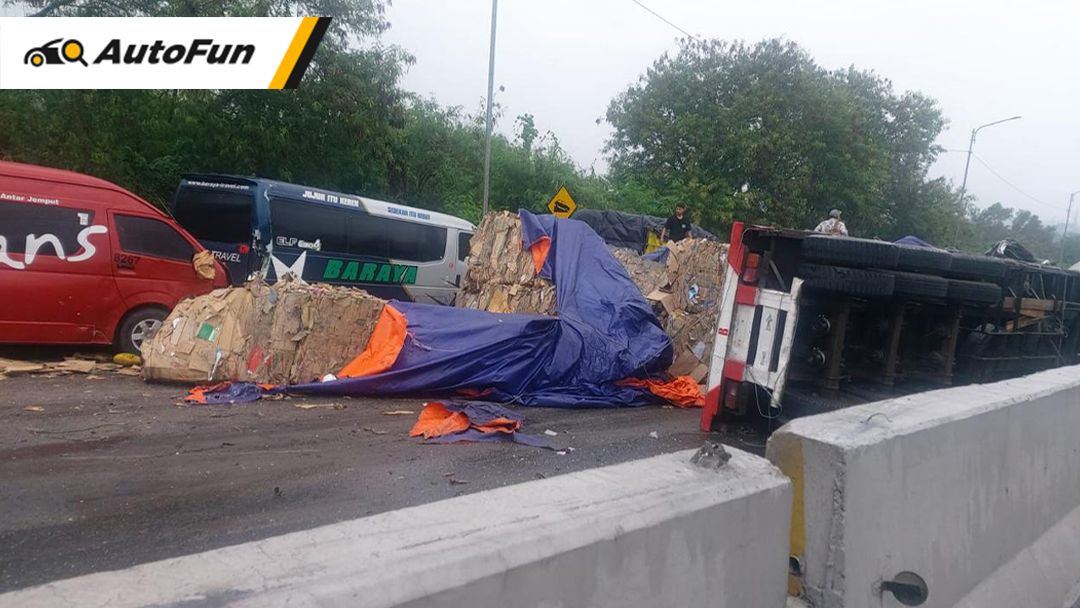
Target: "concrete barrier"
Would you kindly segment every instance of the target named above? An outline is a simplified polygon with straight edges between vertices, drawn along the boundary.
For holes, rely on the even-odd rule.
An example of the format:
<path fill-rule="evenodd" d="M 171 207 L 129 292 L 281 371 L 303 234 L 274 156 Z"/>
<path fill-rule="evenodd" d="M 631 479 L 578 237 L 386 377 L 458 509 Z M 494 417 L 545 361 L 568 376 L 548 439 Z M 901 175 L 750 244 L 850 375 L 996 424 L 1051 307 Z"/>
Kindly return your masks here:
<path fill-rule="evenodd" d="M 891 593 L 880 593 L 880 584 L 907 570 L 926 580 L 930 597 L 924 605 L 938 607 L 1007 608 L 1072 606 L 1080 579 L 1080 367 L 1058 369 L 999 383 L 933 391 L 793 421 L 771 437 L 766 455 L 793 480 L 792 550 L 801 563 L 802 574 L 789 579 L 790 591 L 803 595 L 815 608 L 902 606 Z"/>
<path fill-rule="evenodd" d="M 481 607 L 694 606 L 782 608 L 784 604 L 791 499 L 791 483 L 763 459 L 733 449 L 731 461 L 716 470 L 689 464 L 691 452 L 681 452 L 517 485 L 198 554 L 145 564 L 121 571 L 93 574 L 0 595 L 1 606 L 250 606 Z"/>

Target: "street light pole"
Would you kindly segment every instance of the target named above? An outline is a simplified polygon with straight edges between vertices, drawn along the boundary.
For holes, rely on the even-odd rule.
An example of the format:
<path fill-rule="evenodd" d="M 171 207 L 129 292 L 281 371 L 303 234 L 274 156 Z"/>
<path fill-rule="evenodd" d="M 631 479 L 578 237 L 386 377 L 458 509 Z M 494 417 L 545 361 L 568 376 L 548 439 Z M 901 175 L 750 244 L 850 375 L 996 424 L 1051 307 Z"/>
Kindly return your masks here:
<path fill-rule="evenodd" d="M 484 155 L 483 176 L 482 207 L 483 214 L 487 215 L 489 204 L 489 185 L 491 150 L 491 142 L 493 126 L 493 105 L 494 71 L 497 13 L 497 0 L 492 0 L 491 32 L 490 36 L 488 82 L 486 113 L 485 151 Z"/>
<path fill-rule="evenodd" d="M 1059 258 L 1059 263 L 1064 267 L 1064 259 L 1066 238 L 1067 234 L 1073 201 L 1076 194 L 1080 194 L 1080 190 L 1070 194 L 1066 219 L 1061 239 L 1061 250 Z"/>
<path fill-rule="evenodd" d="M 961 209 L 961 221 L 966 213 L 966 204 L 964 200 L 966 192 L 966 184 L 968 177 L 971 158 L 973 154 L 973 148 L 976 140 L 977 134 L 981 129 L 1003 123 L 1020 119 L 1022 116 L 1015 116 L 984 124 L 979 126 L 972 130 L 969 142 L 969 146 L 966 159 L 964 175 L 960 192 L 959 201 Z M 957 245 L 960 224 L 958 221 L 954 237 L 954 245 Z"/>

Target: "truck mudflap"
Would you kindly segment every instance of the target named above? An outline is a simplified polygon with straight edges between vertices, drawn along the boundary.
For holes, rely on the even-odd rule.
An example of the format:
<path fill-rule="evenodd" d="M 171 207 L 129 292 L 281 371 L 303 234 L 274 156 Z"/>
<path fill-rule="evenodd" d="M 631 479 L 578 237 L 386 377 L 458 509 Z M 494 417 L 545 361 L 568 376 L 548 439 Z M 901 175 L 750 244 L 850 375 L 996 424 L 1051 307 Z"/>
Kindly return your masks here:
<path fill-rule="evenodd" d="M 788 292 L 755 287 L 758 269 L 752 264 L 748 268 L 746 248 L 742 242 L 742 225 L 737 223 L 733 229 L 718 319 L 717 336 L 710 369 L 710 381 L 701 420 L 701 430 L 708 432 L 712 429 L 723 409 L 739 410 L 741 397 L 749 392 L 742 387 L 747 382 L 770 393 L 769 408 L 779 408 L 784 388 L 798 316 L 798 307 L 803 281 L 795 277 Z"/>

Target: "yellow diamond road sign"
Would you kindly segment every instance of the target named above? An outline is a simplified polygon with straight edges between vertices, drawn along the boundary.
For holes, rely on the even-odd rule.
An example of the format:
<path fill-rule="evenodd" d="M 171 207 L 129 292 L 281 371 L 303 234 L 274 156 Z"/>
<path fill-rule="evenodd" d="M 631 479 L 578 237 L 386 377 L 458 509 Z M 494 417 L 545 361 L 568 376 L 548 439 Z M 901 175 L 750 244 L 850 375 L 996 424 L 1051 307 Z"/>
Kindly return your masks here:
<path fill-rule="evenodd" d="M 569 218 L 574 212 L 577 206 L 566 187 L 560 187 L 559 191 L 550 200 L 547 206 L 548 210 L 555 216 L 561 218 Z"/>

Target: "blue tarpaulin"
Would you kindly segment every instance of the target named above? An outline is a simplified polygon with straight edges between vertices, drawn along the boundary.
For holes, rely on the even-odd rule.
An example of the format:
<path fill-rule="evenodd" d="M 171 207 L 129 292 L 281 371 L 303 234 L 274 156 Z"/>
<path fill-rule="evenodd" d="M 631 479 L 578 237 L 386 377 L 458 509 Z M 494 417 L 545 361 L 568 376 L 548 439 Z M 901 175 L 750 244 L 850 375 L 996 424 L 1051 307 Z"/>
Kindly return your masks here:
<path fill-rule="evenodd" d="M 289 391 L 338 395 L 449 394 L 463 389 L 486 399 L 527 405 L 576 408 L 644 405 L 659 400 L 645 389 L 616 384 L 626 378 L 663 377 L 672 360 L 672 344 L 641 293 L 598 235 L 583 223 L 520 211 L 524 250 L 551 240 L 539 274 L 556 284 L 557 317 L 496 313 L 391 300 L 389 304 L 403 314 L 407 322 L 407 337 L 391 369 L 374 375 L 293 386 Z"/>

